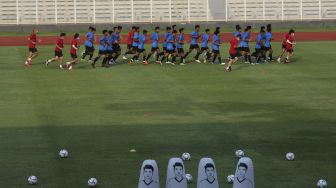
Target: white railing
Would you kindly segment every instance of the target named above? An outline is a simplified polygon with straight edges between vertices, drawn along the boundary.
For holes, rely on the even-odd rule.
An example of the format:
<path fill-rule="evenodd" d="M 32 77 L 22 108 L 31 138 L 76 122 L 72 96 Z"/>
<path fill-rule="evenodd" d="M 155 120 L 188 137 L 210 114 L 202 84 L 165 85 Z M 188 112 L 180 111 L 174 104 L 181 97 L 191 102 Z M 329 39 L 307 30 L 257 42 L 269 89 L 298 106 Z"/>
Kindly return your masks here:
<path fill-rule="evenodd" d="M 170 22 L 217 21 L 241 21 L 264 20 L 277 20 L 281 21 L 290 20 L 313 20 L 336 19 L 336 0 L 237 0 L 0 0 L 0 24 L 51 24 L 74 23 L 102 23 L 145 22 L 149 23 L 156 22 Z"/>

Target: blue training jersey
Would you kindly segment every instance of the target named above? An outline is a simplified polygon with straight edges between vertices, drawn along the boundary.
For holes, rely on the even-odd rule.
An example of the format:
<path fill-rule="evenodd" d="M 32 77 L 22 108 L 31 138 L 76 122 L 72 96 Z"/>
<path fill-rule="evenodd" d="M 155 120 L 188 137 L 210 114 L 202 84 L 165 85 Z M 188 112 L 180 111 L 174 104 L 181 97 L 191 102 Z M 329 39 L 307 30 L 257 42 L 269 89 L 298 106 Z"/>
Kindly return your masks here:
<path fill-rule="evenodd" d="M 203 48 L 208 47 L 208 42 L 210 38 L 210 35 L 206 33 L 205 32 L 202 36 L 202 40 L 201 47 L 205 47 Z"/>
<path fill-rule="evenodd" d="M 170 34 L 167 39 L 167 50 L 174 50 L 174 45 L 175 41 L 174 43 L 174 38 L 172 34 Z"/>
<path fill-rule="evenodd" d="M 113 44 L 119 44 L 120 42 L 120 36 L 118 32 L 115 32 L 113 35 Z"/>
<path fill-rule="evenodd" d="M 236 31 L 232 34 L 236 37 L 241 33 L 238 31 Z"/>
<path fill-rule="evenodd" d="M 144 49 L 144 44 L 146 40 L 146 36 L 143 34 L 139 36 L 139 40 L 138 47 L 140 49 Z"/>
<path fill-rule="evenodd" d="M 214 34 L 213 36 L 212 49 L 215 50 L 219 50 L 219 46 L 221 46 L 219 44 L 221 43 L 219 35 Z"/>
<path fill-rule="evenodd" d="M 179 49 L 183 48 L 184 41 L 184 35 L 183 34 L 179 34 L 178 39 L 177 48 L 181 48 Z M 183 44 L 181 44 L 182 42 Z"/>
<path fill-rule="evenodd" d="M 167 47 L 167 39 L 169 35 L 169 32 L 165 32 L 163 35 L 164 38 L 163 43 L 163 47 Z"/>
<path fill-rule="evenodd" d="M 114 39 L 113 34 L 109 36 L 108 36 L 107 40 L 107 44 L 105 50 L 112 51 L 113 37 Z"/>
<path fill-rule="evenodd" d="M 246 40 L 250 39 L 250 33 L 248 32 L 244 32 L 242 35 L 240 43 L 241 48 L 242 47 L 249 47 L 249 41 Z"/>
<path fill-rule="evenodd" d="M 261 49 L 262 46 L 261 43 L 264 38 L 265 37 L 261 34 L 258 34 L 256 39 L 256 43 L 255 48 L 257 49 Z"/>
<path fill-rule="evenodd" d="M 91 31 L 87 33 L 86 37 L 87 37 L 85 42 L 85 46 L 89 47 L 93 47 L 94 35 Z"/>
<path fill-rule="evenodd" d="M 198 42 L 199 32 L 195 31 L 193 31 L 191 35 L 191 36 L 192 37 L 191 44 L 198 44 Z"/>
<path fill-rule="evenodd" d="M 154 32 L 151 37 L 152 43 L 152 47 L 156 48 L 156 46 L 157 48 L 159 44 L 158 40 L 159 42 L 159 34 L 156 32 Z"/>
<path fill-rule="evenodd" d="M 106 37 L 103 35 L 102 35 L 99 42 L 99 51 L 105 51 L 107 41 L 107 37 Z"/>
<path fill-rule="evenodd" d="M 271 45 L 272 33 L 268 32 L 266 32 L 264 38 L 265 36 L 265 47 L 271 47 Z"/>
<path fill-rule="evenodd" d="M 132 45 L 132 46 L 137 47 L 139 43 L 138 41 L 135 41 L 139 39 L 139 33 L 138 32 L 134 32 L 133 40 Z"/>

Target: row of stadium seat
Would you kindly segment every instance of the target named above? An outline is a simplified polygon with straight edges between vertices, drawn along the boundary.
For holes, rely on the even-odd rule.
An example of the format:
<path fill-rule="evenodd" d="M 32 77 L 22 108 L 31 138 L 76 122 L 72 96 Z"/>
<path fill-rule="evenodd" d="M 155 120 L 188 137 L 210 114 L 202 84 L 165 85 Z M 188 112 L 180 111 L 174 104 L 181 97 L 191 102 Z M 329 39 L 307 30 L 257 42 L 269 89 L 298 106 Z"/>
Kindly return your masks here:
<path fill-rule="evenodd" d="M 0 24 L 4 24 L 8 23 L 13 24 L 32 24 L 39 23 L 43 24 L 52 23 L 90 23 L 94 22 L 98 23 L 115 22 L 130 22 L 185 21 L 228 20 L 232 21 L 237 20 L 264 20 L 314 19 L 324 18 L 327 19 L 336 19 L 336 0 L 330 0 L 246 0 L 246 6 L 243 1 L 227 0 L 227 2 L 220 0 L 212 0 L 208 2 L 205 0 L 171 0 L 171 4 L 168 0 L 64 0 L 0 0 Z M 209 7 L 209 11 L 207 13 L 207 7 Z M 133 1 L 133 6 L 130 5 Z M 132 14 L 132 7 L 133 9 L 133 17 Z"/>

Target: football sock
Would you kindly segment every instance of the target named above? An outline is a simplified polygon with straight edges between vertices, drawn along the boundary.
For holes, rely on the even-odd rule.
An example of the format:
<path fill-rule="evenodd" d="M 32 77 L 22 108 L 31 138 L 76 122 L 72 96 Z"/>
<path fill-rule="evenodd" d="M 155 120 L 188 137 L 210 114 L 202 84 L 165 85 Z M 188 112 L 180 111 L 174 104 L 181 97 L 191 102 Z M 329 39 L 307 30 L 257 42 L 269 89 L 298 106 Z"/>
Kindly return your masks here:
<path fill-rule="evenodd" d="M 199 57 L 199 56 L 201 53 L 202 52 L 197 52 L 196 56 L 194 57 L 197 61 Z"/>
<path fill-rule="evenodd" d="M 189 52 L 186 52 L 186 54 L 184 56 L 185 59 L 189 54 Z"/>
<path fill-rule="evenodd" d="M 102 63 L 102 65 L 105 65 L 107 60 L 107 57 L 104 57 Z"/>
<path fill-rule="evenodd" d="M 251 57 L 251 55 L 246 56 L 248 57 L 248 62 L 251 63 L 252 62 Z"/>
<path fill-rule="evenodd" d="M 211 57 L 211 54 L 212 53 L 208 52 L 206 54 L 206 58 L 208 61 Z"/>
<path fill-rule="evenodd" d="M 182 56 L 181 55 L 180 62 L 180 63 L 184 63 L 183 62 L 184 57 Z"/>
<path fill-rule="evenodd" d="M 97 56 L 94 60 L 93 64 L 94 63 L 95 63 L 99 60 L 100 56 Z M 91 60 L 91 57 L 90 58 Z"/>
<path fill-rule="evenodd" d="M 150 59 L 150 58 L 152 55 L 152 53 L 149 53 L 146 59 L 146 60 Z"/>
<path fill-rule="evenodd" d="M 215 54 L 214 53 L 212 62 L 215 63 L 216 57 L 217 59 L 217 54 Z"/>
<path fill-rule="evenodd" d="M 176 62 L 176 57 L 177 56 L 173 55 L 172 60 L 173 63 Z"/>

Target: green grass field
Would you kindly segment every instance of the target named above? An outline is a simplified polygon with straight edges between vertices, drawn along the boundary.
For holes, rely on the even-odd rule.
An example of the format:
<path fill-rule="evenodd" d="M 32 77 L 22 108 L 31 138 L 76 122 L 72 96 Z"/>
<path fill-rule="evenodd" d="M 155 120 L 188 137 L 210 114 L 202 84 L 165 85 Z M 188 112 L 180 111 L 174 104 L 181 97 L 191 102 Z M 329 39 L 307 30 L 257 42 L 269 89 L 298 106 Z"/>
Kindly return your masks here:
<path fill-rule="evenodd" d="M 194 181 L 188 188 L 196 188 L 196 184 L 198 163 L 201 157 L 211 156 L 215 161 L 221 187 L 233 187 L 225 183 L 227 175 L 234 173 L 237 160 L 234 156 L 235 149 L 242 149 L 254 162 L 257 188 L 301 188 L 316 187 L 316 183 L 319 178 L 327 179 L 329 187 L 336 187 L 336 125 L 336 73 L 335 42 L 306 42 L 296 45 L 293 63 L 287 64 L 263 64 L 256 66 L 246 65 L 241 62 L 235 65 L 230 73 L 225 72 L 223 66 L 215 65 L 194 64 L 183 66 L 134 65 L 120 64 L 107 69 L 98 67 L 94 70 L 84 61 L 72 71 L 60 71 L 56 62 L 45 68 L 43 61 L 53 55 L 53 46 L 39 46 L 40 56 L 35 60 L 32 68 L 25 68 L 23 64 L 27 51 L 26 47 L 0 47 L 0 94 L 1 98 L 0 103 L 0 167 L 1 187 L 12 188 L 34 187 L 39 188 L 86 188 L 88 177 L 97 177 L 100 188 L 136 188 L 142 160 L 155 159 L 159 164 L 161 187 L 164 187 L 167 164 L 170 157 L 180 156 L 184 152 L 190 152 L 193 160 L 185 163 L 187 172 L 193 175 Z M 35 186 L 28 186 L 27 177 L 33 174 L 39 177 L 39 184 Z M 58 151 L 63 148 L 69 149 L 70 158 L 62 159 L 58 158 Z M 288 163 L 284 157 L 289 150 L 296 154 L 296 160 Z M 227 45 L 222 52 L 227 58 Z M 137 149 L 136 153 L 128 152 L 132 148 Z M 68 46 L 64 53 L 68 57 Z M 275 47 L 275 55 L 280 50 Z"/>

